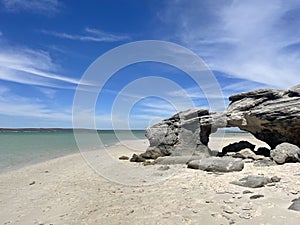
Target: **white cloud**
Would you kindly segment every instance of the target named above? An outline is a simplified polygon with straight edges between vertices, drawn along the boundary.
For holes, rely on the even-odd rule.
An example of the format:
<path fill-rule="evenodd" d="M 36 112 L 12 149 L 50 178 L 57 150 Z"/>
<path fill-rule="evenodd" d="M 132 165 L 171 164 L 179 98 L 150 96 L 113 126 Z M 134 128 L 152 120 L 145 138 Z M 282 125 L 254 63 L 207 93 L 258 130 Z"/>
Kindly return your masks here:
<path fill-rule="evenodd" d="M 128 40 L 130 39 L 130 37 L 126 35 L 117 35 L 105 32 L 102 31 L 97 29 L 91 28 L 86 28 L 83 34 L 69 34 L 64 32 L 60 32 L 43 30 L 42 29 L 42 33 L 65 39 L 83 41 L 102 42 L 114 42 Z"/>
<path fill-rule="evenodd" d="M 28 1 L 22 0 L 2 0 L 2 3 L 7 10 L 10 11 L 14 12 L 25 11 L 34 13 L 45 14 L 58 13 L 61 7 L 61 3 L 57 0 L 32 0 Z"/>
<path fill-rule="evenodd" d="M 48 98 L 53 99 L 55 96 L 57 92 L 58 91 L 50 88 L 38 87 L 37 89 L 41 92 Z"/>
<path fill-rule="evenodd" d="M 13 94 L 14 93 L 6 93 L 5 95 L 1 95 L 0 98 L 0 114 L 3 115 L 12 116 L 29 117 L 33 117 L 37 119 L 44 119 L 57 120 L 59 121 L 64 120 L 71 121 L 71 113 L 66 110 L 55 110 L 51 109 L 46 105 L 32 98 L 28 98 Z"/>
<path fill-rule="evenodd" d="M 59 66 L 53 63 L 52 59 L 48 53 L 43 51 L 33 50 L 26 48 L 14 48 L 4 47 L 0 53 L 0 79 L 19 83 L 59 88 L 70 89 L 74 89 L 76 84 L 80 83 L 78 79 L 70 78 L 56 73 L 55 71 L 59 69 Z"/>
<path fill-rule="evenodd" d="M 289 1 L 278 0 L 272 1 L 262 1 L 256 0 L 254 1 L 193 1 L 193 5 L 190 1 L 183 1 L 173 2 L 166 6 L 164 12 L 161 13 L 161 17 L 167 25 L 172 25 L 176 28 L 175 35 L 183 44 L 195 51 L 205 60 L 212 69 L 220 71 L 236 77 L 259 83 L 266 84 L 273 87 L 286 88 L 300 83 L 300 78 L 299 74 L 300 68 L 299 60 L 300 56 L 299 49 L 296 49 L 291 46 L 299 41 L 300 30 L 298 28 L 300 25 L 299 10 L 300 12 L 300 1 Z"/>

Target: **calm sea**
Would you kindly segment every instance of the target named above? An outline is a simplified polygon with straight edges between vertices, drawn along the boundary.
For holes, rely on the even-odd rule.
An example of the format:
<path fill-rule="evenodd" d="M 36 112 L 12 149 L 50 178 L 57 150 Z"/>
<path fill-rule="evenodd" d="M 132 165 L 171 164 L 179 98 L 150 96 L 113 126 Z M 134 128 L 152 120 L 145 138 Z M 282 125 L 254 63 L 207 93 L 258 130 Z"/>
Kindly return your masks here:
<path fill-rule="evenodd" d="M 62 132 L 0 132 L 0 173 L 3 172 L 16 169 L 28 165 L 44 161 L 69 154 L 79 152 L 73 132 L 60 131 Z M 118 137 L 122 140 L 141 139 L 145 139 L 145 131 L 115 131 L 99 131 L 98 134 L 101 139 L 102 143 L 108 146 L 116 144 L 119 140 Z M 99 146 L 95 145 L 93 141 L 89 141 L 95 136 L 88 132 L 83 132 L 86 149 L 99 149 Z"/>

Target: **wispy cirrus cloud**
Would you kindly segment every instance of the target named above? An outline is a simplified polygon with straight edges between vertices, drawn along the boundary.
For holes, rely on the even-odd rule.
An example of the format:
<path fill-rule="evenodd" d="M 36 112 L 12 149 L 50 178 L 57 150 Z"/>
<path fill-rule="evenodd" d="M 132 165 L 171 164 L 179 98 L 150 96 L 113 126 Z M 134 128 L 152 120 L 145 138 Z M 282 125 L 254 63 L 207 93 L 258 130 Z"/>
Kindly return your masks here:
<path fill-rule="evenodd" d="M 15 94 L 8 89 L 6 89 L 5 92 L 0 93 L 0 115 L 28 117 L 32 117 L 40 119 L 44 119 L 59 120 L 59 121 L 64 120 L 71 121 L 71 110 L 65 109 L 66 110 L 58 109 L 55 110 L 50 108 L 47 104 L 41 102 L 35 99 L 24 97 Z"/>
<path fill-rule="evenodd" d="M 28 48 L 16 47 L 4 47 L 0 53 L 0 79 L 13 82 L 24 84 L 41 86 L 59 88 L 70 89 L 74 89 L 79 82 L 79 79 L 63 76 L 56 72 L 60 67 L 54 63 L 51 57 L 48 52 L 43 51 L 39 50 L 33 50 Z"/>
<path fill-rule="evenodd" d="M 59 12 L 61 8 L 62 4 L 60 1 L 56 0 L 32 0 L 28 1 L 20 0 L 2 0 L 2 3 L 6 9 L 7 10 L 11 12 L 17 12 L 24 11 L 39 14 L 51 14 Z"/>
<path fill-rule="evenodd" d="M 120 41 L 129 40 L 130 38 L 129 36 L 125 35 L 118 35 L 102 31 L 97 29 L 91 28 L 85 28 L 84 32 L 80 34 L 73 34 L 62 32 L 44 30 L 40 31 L 44 34 L 54 36 L 59 38 L 72 40 L 81 41 L 101 42 L 116 42 Z"/>
<path fill-rule="evenodd" d="M 179 41 L 199 54 L 213 70 L 219 71 L 233 76 L 254 82 L 265 84 L 273 87 L 284 88 L 300 83 L 300 78 L 299 74 L 300 66 L 299 62 L 300 56 L 299 50 L 300 20 L 300 2 L 292 0 L 288 1 L 279 0 L 265 1 L 256 0 L 252 1 L 187 1 L 183 0 L 170 3 L 160 12 L 160 17 L 164 23 L 168 26 L 172 25 L 174 35 Z"/>

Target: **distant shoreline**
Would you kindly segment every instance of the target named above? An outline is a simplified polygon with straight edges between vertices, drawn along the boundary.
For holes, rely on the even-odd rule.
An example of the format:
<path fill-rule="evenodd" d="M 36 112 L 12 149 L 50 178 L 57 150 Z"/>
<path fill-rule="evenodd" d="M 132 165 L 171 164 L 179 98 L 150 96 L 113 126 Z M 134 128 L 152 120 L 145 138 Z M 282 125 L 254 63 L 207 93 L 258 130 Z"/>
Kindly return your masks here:
<path fill-rule="evenodd" d="M 73 131 L 80 132 L 109 132 L 113 131 L 120 132 L 125 131 L 123 132 L 132 131 L 145 131 L 145 129 L 138 129 L 128 130 L 118 129 L 114 130 L 104 129 L 94 129 L 80 128 L 76 129 L 70 128 L 0 128 L 0 133 L 3 132 L 75 132 Z M 249 133 L 246 131 L 241 131 L 243 130 L 237 131 L 226 131 L 226 130 L 223 132 L 228 133 Z M 218 131 L 214 133 L 222 132 L 223 131 Z"/>
<path fill-rule="evenodd" d="M 114 131 L 118 132 L 127 131 L 146 131 L 142 129 L 126 130 L 117 130 L 99 129 L 91 129 L 81 128 L 77 129 L 69 128 L 0 128 L 0 132 L 74 132 L 72 131 L 81 132 L 109 132 Z"/>

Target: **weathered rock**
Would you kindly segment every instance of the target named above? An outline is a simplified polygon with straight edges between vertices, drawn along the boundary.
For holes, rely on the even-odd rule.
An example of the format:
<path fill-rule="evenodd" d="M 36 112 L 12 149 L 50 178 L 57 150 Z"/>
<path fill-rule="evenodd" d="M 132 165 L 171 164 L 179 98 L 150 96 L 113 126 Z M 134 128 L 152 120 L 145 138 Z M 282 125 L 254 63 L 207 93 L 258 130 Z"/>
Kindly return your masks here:
<path fill-rule="evenodd" d="M 229 98 L 231 102 L 226 111 L 220 114 L 210 113 L 205 109 L 190 109 L 176 114 L 172 117 L 150 127 L 146 131 L 146 137 L 149 139 L 150 145 L 146 152 L 140 155 L 146 159 L 155 159 L 162 156 L 172 156 L 199 155 L 207 157 L 214 155 L 208 147 L 209 135 L 214 132 L 219 128 L 230 127 L 237 127 L 252 134 L 257 138 L 267 143 L 273 149 L 278 145 L 285 142 L 300 146 L 300 84 L 286 91 L 282 90 L 264 89 L 234 95 Z M 239 142 L 241 143 L 231 145 L 223 149 L 223 155 L 231 151 L 237 152 L 243 149 L 248 148 L 254 151 L 254 147 L 251 143 Z M 258 149 L 257 154 L 268 157 L 270 152 L 266 149 Z"/>
<path fill-rule="evenodd" d="M 234 143 L 227 145 L 229 146 L 225 146 L 222 150 L 222 152 L 224 155 L 229 152 L 237 152 L 244 149 L 248 149 L 247 148 L 252 150 L 253 151 L 255 147 L 256 146 L 247 141 L 241 141 L 239 142 Z"/>
<path fill-rule="evenodd" d="M 263 158 L 263 159 L 255 161 L 253 165 L 256 167 L 260 167 L 273 166 L 277 165 L 276 163 L 269 158 Z"/>
<path fill-rule="evenodd" d="M 300 97 L 299 93 L 300 85 L 292 88 L 287 91 L 270 89 L 262 89 L 245 93 L 242 93 L 228 97 L 231 102 L 225 114 L 227 118 L 227 127 L 238 127 L 242 130 L 248 131 L 254 135 L 257 138 L 265 142 L 273 149 L 279 144 L 285 142 L 291 143 L 300 146 Z"/>
<path fill-rule="evenodd" d="M 249 159 L 257 160 L 265 158 L 263 157 L 265 156 L 257 155 L 250 149 L 244 149 L 234 154 L 232 157 L 236 158 Z"/>
<path fill-rule="evenodd" d="M 300 162 L 300 148 L 295 145 L 287 143 L 283 143 L 279 145 L 273 150 L 272 149 L 270 154 L 274 161 L 279 164 L 283 164 L 287 162 Z"/>
<path fill-rule="evenodd" d="M 160 157 L 155 160 L 155 163 L 158 164 L 164 165 L 181 164 L 186 164 L 190 162 L 190 161 L 202 159 L 204 157 L 202 156 L 167 156 L 165 157 Z"/>
<path fill-rule="evenodd" d="M 190 155 L 201 155 L 210 156 L 210 151 L 208 147 L 207 147 L 209 136 L 212 131 L 211 124 L 205 122 L 204 121 L 202 125 L 201 119 L 204 115 L 209 117 L 209 111 L 205 109 L 190 109 L 176 114 L 170 118 L 164 120 L 160 123 L 154 125 L 146 129 L 146 136 L 150 143 L 150 145 L 146 152 L 140 155 L 144 158 L 149 159 L 155 159 L 162 156 L 167 156 L 172 155 L 177 156 Z"/>
<path fill-rule="evenodd" d="M 204 171 L 219 172 L 225 172 L 240 171 L 244 168 L 244 164 L 241 159 L 226 157 L 221 158 L 219 157 L 208 157 L 210 158 L 205 158 L 198 160 L 194 160 L 188 163 L 188 168 L 204 170 Z"/>
<path fill-rule="evenodd" d="M 246 187 L 253 188 L 257 188 L 262 187 L 267 184 L 272 182 L 273 181 L 269 178 L 262 176 L 250 175 L 248 176 L 243 178 L 237 181 L 233 181 L 229 183 L 233 184 Z"/>
<path fill-rule="evenodd" d="M 265 147 L 259 147 L 255 152 L 256 155 L 261 155 L 266 157 L 270 157 L 270 149 L 269 149 Z"/>
<path fill-rule="evenodd" d="M 250 199 L 256 199 L 264 197 L 265 196 L 261 194 L 258 194 L 250 196 Z"/>
<path fill-rule="evenodd" d="M 290 205 L 288 209 L 290 210 L 299 211 L 300 211 L 300 197 L 291 201 L 293 202 L 292 205 Z"/>
<path fill-rule="evenodd" d="M 120 155 L 119 160 L 129 160 L 129 157 L 127 156 L 121 156 Z"/>
<path fill-rule="evenodd" d="M 132 159 L 131 157 L 130 162 L 144 162 L 146 159 L 136 154 L 133 154 Z"/>
<path fill-rule="evenodd" d="M 278 176 L 273 176 L 272 178 L 271 176 L 271 181 L 274 182 L 280 182 L 281 178 L 277 177 Z"/>

